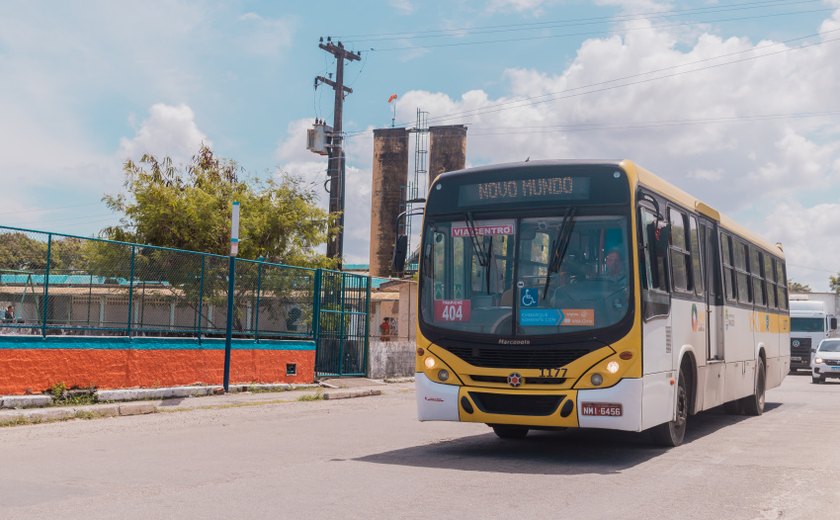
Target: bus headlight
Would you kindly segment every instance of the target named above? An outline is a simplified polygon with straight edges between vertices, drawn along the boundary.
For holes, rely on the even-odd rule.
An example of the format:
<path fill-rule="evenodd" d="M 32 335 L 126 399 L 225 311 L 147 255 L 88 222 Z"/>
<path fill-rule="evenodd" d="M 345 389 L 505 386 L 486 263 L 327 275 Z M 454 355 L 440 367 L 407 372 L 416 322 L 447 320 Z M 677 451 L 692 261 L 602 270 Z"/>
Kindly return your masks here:
<path fill-rule="evenodd" d="M 440 381 L 444 382 L 448 380 L 449 378 L 449 374 L 447 370 L 446 369 L 442 369 L 438 372 L 437 376 Z"/>
<path fill-rule="evenodd" d="M 431 357 L 426 357 L 424 361 L 424 364 L 426 368 L 430 370 L 434 368 L 436 364 L 435 358 Z"/>
<path fill-rule="evenodd" d="M 618 362 L 614 361 L 610 361 L 607 365 L 606 369 L 609 373 L 613 374 L 617 373 L 620 367 Z"/>
<path fill-rule="evenodd" d="M 814 361 L 815 361 L 816 364 L 821 364 L 823 363 L 823 359 L 819 357 L 816 357 Z"/>
<path fill-rule="evenodd" d="M 603 378 L 600 374 L 596 373 L 591 375 L 591 379 L 590 377 L 591 383 L 595 386 L 600 386 L 603 382 Z"/>

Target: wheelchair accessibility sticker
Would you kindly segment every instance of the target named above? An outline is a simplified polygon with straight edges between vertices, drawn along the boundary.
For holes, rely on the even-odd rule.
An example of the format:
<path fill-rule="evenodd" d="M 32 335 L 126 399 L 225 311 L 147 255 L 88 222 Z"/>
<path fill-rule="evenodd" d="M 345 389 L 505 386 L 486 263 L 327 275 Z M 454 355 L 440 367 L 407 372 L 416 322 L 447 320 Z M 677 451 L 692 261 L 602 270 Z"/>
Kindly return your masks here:
<path fill-rule="evenodd" d="M 520 306 L 524 308 L 536 306 L 538 303 L 539 293 L 539 289 L 535 287 L 520 287 Z"/>

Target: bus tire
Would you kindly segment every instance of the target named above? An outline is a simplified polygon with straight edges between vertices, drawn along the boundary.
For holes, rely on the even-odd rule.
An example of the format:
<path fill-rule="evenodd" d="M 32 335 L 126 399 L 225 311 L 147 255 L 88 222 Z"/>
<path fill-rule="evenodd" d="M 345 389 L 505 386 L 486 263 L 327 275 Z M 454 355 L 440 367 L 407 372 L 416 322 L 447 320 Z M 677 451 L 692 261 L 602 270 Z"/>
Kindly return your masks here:
<path fill-rule="evenodd" d="M 822 383 L 822 381 L 820 377 L 812 376 L 812 384 L 818 384 Z"/>
<path fill-rule="evenodd" d="M 750 396 L 744 397 L 741 401 L 745 414 L 755 416 L 761 415 L 764 411 L 765 405 L 766 370 L 763 360 L 759 359 L 758 366 L 757 375 L 754 387 L 754 394 Z"/>
<path fill-rule="evenodd" d="M 525 426 L 513 425 L 491 425 L 494 432 L 500 439 L 513 440 L 520 440 L 525 438 L 529 432 L 529 428 Z"/>
<path fill-rule="evenodd" d="M 684 439 L 689 411 L 690 396 L 687 381 L 687 371 L 685 367 L 682 367 L 679 372 L 677 387 L 677 394 L 676 419 L 651 428 L 650 433 L 652 439 L 655 444 L 667 447 L 675 447 L 681 445 Z"/>

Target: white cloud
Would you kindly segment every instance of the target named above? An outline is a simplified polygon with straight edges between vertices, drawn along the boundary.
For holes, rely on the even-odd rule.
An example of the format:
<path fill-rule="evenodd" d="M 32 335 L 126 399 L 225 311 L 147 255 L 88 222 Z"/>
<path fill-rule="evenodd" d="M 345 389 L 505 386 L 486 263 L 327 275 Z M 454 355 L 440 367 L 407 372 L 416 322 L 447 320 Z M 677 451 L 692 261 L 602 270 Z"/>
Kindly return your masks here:
<path fill-rule="evenodd" d="M 619 6 L 624 12 L 643 13 L 651 13 L 656 11 L 660 11 L 670 6 L 671 2 L 661 2 L 654 0 L 596 0 L 594 4 L 604 6 Z"/>
<path fill-rule="evenodd" d="M 830 31 L 835 31 L 840 28 L 840 10 L 834 12 L 834 15 L 830 18 L 824 21 L 820 27 L 820 32 L 824 37 Z M 828 0 L 824 3 L 840 8 L 840 1 L 836 0 Z"/>
<path fill-rule="evenodd" d="M 828 291 L 828 276 L 840 274 L 840 241 L 836 240 L 840 232 L 840 203 L 829 203 L 819 204 L 809 208 L 795 202 L 778 204 L 766 217 L 763 224 L 767 230 L 773 230 L 775 237 L 783 244 L 788 265 L 788 277 L 798 282 L 808 284 L 815 291 Z"/>
<path fill-rule="evenodd" d="M 696 170 L 687 174 L 688 178 L 698 179 L 708 181 L 720 181 L 723 177 L 723 171 L 719 169 L 712 170 L 700 168 Z"/>
<path fill-rule="evenodd" d="M 395 9 L 402 14 L 406 15 L 414 13 L 415 7 L 411 0 L 389 0 L 389 4 Z"/>
<path fill-rule="evenodd" d="M 166 156 L 170 157 L 175 164 L 187 164 L 203 143 L 212 148 L 212 144 L 204 133 L 199 130 L 195 121 L 195 115 L 190 107 L 183 104 L 174 106 L 158 103 L 150 108 L 149 116 L 141 125 L 132 139 L 124 138 L 120 140 L 120 147 L 119 154 L 122 159 L 129 158 L 137 160 L 145 153 L 152 154 L 159 158 Z"/>
<path fill-rule="evenodd" d="M 542 14 L 542 7 L 547 4 L 554 3 L 552 0 L 490 0 L 487 7 L 487 11 L 491 13 L 513 11 L 521 13 L 531 11 L 534 16 Z"/>
<path fill-rule="evenodd" d="M 245 25 L 245 33 L 242 37 L 242 46 L 249 53 L 265 57 L 276 57 L 289 49 L 293 40 L 295 29 L 295 24 L 293 20 L 285 18 L 275 19 L 266 18 L 252 12 L 240 16 L 239 20 Z"/>
<path fill-rule="evenodd" d="M 836 241 L 840 225 L 831 213 L 837 211 L 837 190 L 831 189 L 840 182 L 840 133 L 834 116 L 801 117 L 796 114 L 821 113 L 836 109 L 836 85 L 840 83 L 840 62 L 835 59 L 833 43 L 798 47 L 771 41 L 753 42 L 741 37 L 724 37 L 704 32 L 687 41 L 685 34 L 650 27 L 646 30 L 584 41 L 571 63 L 548 64 L 542 69 L 511 69 L 504 72 L 509 93 L 493 99 L 483 91 L 470 91 L 457 98 L 434 92 L 414 91 L 401 94 L 398 119 L 411 121 L 416 106 L 430 112 L 430 124 L 467 124 L 469 162 L 478 164 L 535 159 L 632 159 L 764 235 L 770 242 L 783 241 L 792 264 L 826 270 L 839 268 L 820 256 L 825 252 L 840 256 L 840 252 L 825 242 Z M 790 271 L 817 287 L 827 286 L 825 271 Z M 553 94 L 554 100 L 507 111 L 526 98 L 542 102 Z M 808 226 L 810 219 L 822 219 L 815 230 Z M 786 117 L 758 118 L 753 116 L 790 114 Z M 831 20 L 840 21 L 840 11 Z"/>

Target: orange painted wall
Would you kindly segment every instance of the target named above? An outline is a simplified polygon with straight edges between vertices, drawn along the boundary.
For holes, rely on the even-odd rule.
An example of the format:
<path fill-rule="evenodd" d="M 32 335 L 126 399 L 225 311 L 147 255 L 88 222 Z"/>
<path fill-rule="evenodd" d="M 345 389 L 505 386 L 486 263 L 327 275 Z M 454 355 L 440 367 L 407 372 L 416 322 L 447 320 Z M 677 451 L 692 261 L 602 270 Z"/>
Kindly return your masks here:
<path fill-rule="evenodd" d="M 212 348 L 58 348 L 52 340 L 50 348 L 12 348 L 6 343 L 0 350 L 0 395 L 40 393 L 61 381 L 70 388 L 74 387 L 108 389 L 143 387 L 147 388 L 196 384 L 223 384 L 224 350 L 218 347 Z M 231 352 L 230 383 L 310 383 L 314 381 L 315 349 L 248 349 L 240 345 Z M 297 375 L 286 376 L 286 363 L 296 363 Z"/>

